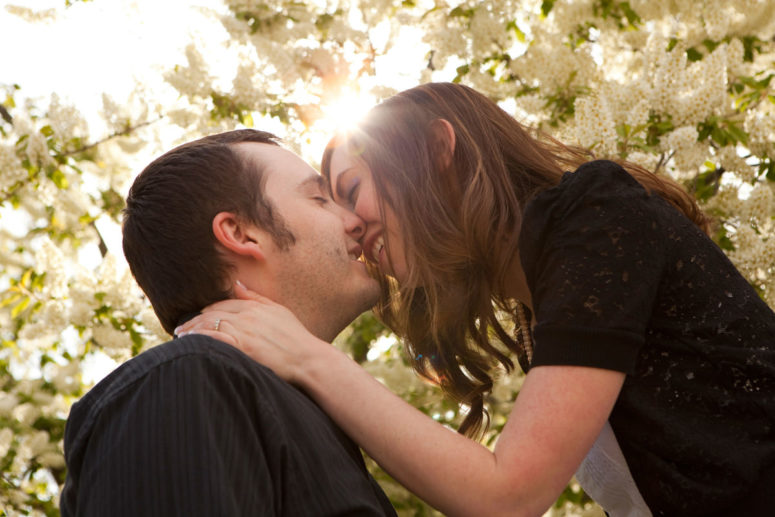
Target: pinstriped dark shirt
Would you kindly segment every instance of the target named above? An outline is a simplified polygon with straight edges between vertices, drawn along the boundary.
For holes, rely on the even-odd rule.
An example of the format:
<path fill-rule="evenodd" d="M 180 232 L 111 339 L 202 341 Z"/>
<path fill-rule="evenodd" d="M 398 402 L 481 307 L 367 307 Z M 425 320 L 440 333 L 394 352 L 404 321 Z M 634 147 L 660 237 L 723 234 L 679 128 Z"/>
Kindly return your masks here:
<path fill-rule="evenodd" d="M 206 336 L 190 335 L 153 348 L 123 364 L 74 405 L 66 425 L 65 448 L 68 476 L 60 501 L 62 516 L 223 516 L 240 515 L 299 516 L 375 516 L 396 515 L 387 498 L 365 468 L 359 449 L 307 396 L 237 350 Z"/>

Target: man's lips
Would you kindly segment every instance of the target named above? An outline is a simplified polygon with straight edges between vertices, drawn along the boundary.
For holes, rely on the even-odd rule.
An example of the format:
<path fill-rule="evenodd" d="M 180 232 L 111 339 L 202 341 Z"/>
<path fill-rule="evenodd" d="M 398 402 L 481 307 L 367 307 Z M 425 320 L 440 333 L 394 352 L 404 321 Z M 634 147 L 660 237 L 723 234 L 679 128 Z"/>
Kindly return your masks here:
<path fill-rule="evenodd" d="M 361 256 L 363 251 L 360 245 L 357 244 L 349 249 L 348 250 L 348 254 L 352 260 L 359 260 Z"/>

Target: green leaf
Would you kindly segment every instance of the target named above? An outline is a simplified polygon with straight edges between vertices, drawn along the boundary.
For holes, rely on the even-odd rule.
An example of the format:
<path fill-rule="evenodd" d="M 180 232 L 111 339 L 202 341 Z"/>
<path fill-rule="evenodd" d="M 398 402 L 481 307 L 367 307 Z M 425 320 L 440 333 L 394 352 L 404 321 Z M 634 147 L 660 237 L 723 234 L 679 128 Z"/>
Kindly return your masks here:
<path fill-rule="evenodd" d="M 523 43 L 526 41 L 526 36 L 524 32 L 517 26 L 516 20 L 511 20 L 507 25 L 507 30 L 513 30 L 516 36 L 517 40 Z"/>
<path fill-rule="evenodd" d="M 554 505 L 555 508 L 562 508 L 567 502 L 577 507 L 583 507 L 584 505 L 593 501 L 580 487 L 575 487 L 569 484 L 560 495 Z"/>
<path fill-rule="evenodd" d="M 81 215 L 78 219 L 79 224 L 83 225 L 87 225 L 93 223 L 97 218 L 86 213 L 86 214 Z"/>
<path fill-rule="evenodd" d="M 699 124 L 698 131 L 698 141 L 703 141 L 708 138 L 715 127 L 715 123 L 709 123 L 704 122 Z"/>
<path fill-rule="evenodd" d="M 41 274 L 36 274 L 32 275 L 31 280 L 29 285 L 29 289 L 32 290 L 42 291 L 45 281 L 46 274 L 45 272 Z"/>
<path fill-rule="evenodd" d="M 375 317 L 370 310 L 357 318 L 350 326 L 352 332 L 347 338 L 345 342 L 356 362 L 361 363 L 366 361 L 368 352 L 372 343 L 380 336 L 388 332 L 385 326 Z"/>
<path fill-rule="evenodd" d="M 730 121 L 727 125 L 727 130 L 729 135 L 736 141 L 747 145 L 748 139 L 748 134 Z"/>
<path fill-rule="evenodd" d="M 334 20 L 334 17 L 328 13 L 324 13 L 316 19 L 315 24 L 316 28 L 322 31 L 326 30 L 330 27 Z"/>
<path fill-rule="evenodd" d="M 754 52 L 758 52 L 761 53 L 762 49 L 761 40 L 755 36 L 746 36 L 742 38 L 744 50 L 744 62 L 752 62 L 754 58 Z"/>
<path fill-rule="evenodd" d="M 103 211 L 104 209 L 108 214 L 114 218 L 118 218 L 118 217 L 125 206 L 125 202 L 124 197 L 111 188 L 100 193 Z"/>
<path fill-rule="evenodd" d="M 687 58 L 689 61 L 694 62 L 701 60 L 703 58 L 703 54 L 698 51 L 695 48 L 691 47 L 686 50 Z"/>
<path fill-rule="evenodd" d="M 721 43 L 722 42 L 716 42 L 712 40 L 708 39 L 704 39 L 702 43 L 707 49 L 709 52 L 713 52 Z"/>
<path fill-rule="evenodd" d="M 667 48 L 667 52 L 671 52 L 676 46 L 678 42 L 678 38 L 672 37 L 669 41 Z"/>
<path fill-rule="evenodd" d="M 68 188 L 69 184 L 64 174 L 61 169 L 56 168 L 49 176 L 50 178 L 59 189 L 63 190 Z"/>
<path fill-rule="evenodd" d="M 674 126 L 669 114 L 663 121 L 661 114 L 651 114 L 648 123 L 646 130 L 646 145 L 653 147 L 659 145 L 661 136 L 673 130 Z"/>
<path fill-rule="evenodd" d="M 34 272 L 32 268 L 30 268 L 25 271 L 19 281 L 20 286 L 21 285 L 28 285 L 32 276 L 33 272 Z"/>
<path fill-rule="evenodd" d="M 768 181 L 775 181 L 775 160 L 769 159 L 764 159 L 759 165 L 759 176 L 764 175 Z"/>
<path fill-rule="evenodd" d="M 47 137 L 49 137 L 53 135 L 54 134 L 54 130 L 53 129 L 50 125 L 45 125 L 47 126 L 43 126 L 40 130 L 40 133 Z"/>
<path fill-rule="evenodd" d="M 544 0 L 542 3 L 541 8 L 541 12 L 542 16 L 546 17 L 550 13 L 553 8 L 555 1 L 556 0 Z"/>
<path fill-rule="evenodd" d="M 627 1 L 620 2 L 616 3 L 612 0 L 597 0 L 593 5 L 593 12 L 595 16 L 599 16 L 604 19 L 610 18 L 614 19 L 619 29 L 632 28 L 637 28 L 637 24 L 641 22 L 639 15 L 635 12 Z"/>
<path fill-rule="evenodd" d="M 25 310 L 28 306 L 31 300 L 28 296 L 22 299 L 11 311 L 11 317 L 15 319 L 19 316 L 21 312 Z"/>
<path fill-rule="evenodd" d="M 458 83 L 461 81 L 462 77 L 469 73 L 470 69 L 470 65 L 469 64 L 465 64 L 460 66 L 456 69 L 457 74 L 455 78 L 454 78 L 452 82 L 454 83 Z"/>
<path fill-rule="evenodd" d="M 462 6 L 458 6 L 450 11 L 449 16 L 453 17 L 457 17 L 470 18 L 474 16 L 475 10 L 474 8 L 465 8 Z"/>
<path fill-rule="evenodd" d="M 628 21 L 629 25 L 634 28 L 637 24 L 641 22 L 641 19 L 638 14 L 634 11 L 628 2 L 621 2 L 619 5 Z"/>
<path fill-rule="evenodd" d="M 13 304 L 20 300 L 24 295 L 19 293 L 16 293 L 6 298 L 0 302 L 0 308 L 3 308 Z"/>
<path fill-rule="evenodd" d="M 712 197 L 716 193 L 718 186 L 718 181 L 721 175 L 715 170 L 708 170 L 696 177 L 694 184 L 694 193 L 696 198 L 701 201 L 706 201 Z"/>
<path fill-rule="evenodd" d="M 726 228 L 722 225 L 721 225 L 714 239 L 717 243 L 719 247 L 726 251 L 734 251 L 735 249 L 734 243 L 729 239 Z"/>
<path fill-rule="evenodd" d="M 7 95 L 5 99 L 2 104 L 3 104 L 3 106 L 9 109 L 15 108 L 16 104 L 13 96 L 11 95 Z"/>
<path fill-rule="evenodd" d="M 723 147 L 729 143 L 729 139 L 727 133 L 723 130 L 717 126 L 714 126 L 711 131 L 711 138 L 717 143 Z"/>
<path fill-rule="evenodd" d="M 130 326 L 128 330 L 130 335 L 130 338 L 133 344 L 131 351 L 132 356 L 136 356 L 142 350 L 143 340 L 142 336 L 135 330 L 134 326 Z"/>

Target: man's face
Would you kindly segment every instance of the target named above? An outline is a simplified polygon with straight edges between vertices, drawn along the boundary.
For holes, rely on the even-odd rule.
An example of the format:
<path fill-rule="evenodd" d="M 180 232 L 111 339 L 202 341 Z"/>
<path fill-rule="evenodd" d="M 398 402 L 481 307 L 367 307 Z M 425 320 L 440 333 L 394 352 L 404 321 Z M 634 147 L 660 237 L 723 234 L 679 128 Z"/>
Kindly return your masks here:
<path fill-rule="evenodd" d="M 360 217 L 332 202 L 324 179 L 302 159 L 288 150 L 272 145 L 256 143 L 238 144 L 238 150 L 264 166 L 265 195 L 274 206 L 275 211 L 283 220 L 284 225 L 295 237 L 295 243 L 285 249 L 280 249 L 271 241 L 265 248 L 267 278 L 258 281 L 258 290 L 287 307 L 318 337 L 331 340 L 358 315 L 376 303 L 379 293 L 379 284 L 367 273 L 364 263 L 358 260 L 362 250 L 357 240 L 363 236 L 364 225 Z"/>

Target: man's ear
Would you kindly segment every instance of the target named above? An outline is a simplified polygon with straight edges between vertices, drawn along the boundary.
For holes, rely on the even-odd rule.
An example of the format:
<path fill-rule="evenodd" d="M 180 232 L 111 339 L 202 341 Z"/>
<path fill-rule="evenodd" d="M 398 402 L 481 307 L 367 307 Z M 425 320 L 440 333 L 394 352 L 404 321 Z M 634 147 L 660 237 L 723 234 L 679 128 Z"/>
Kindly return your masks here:
<path fill-rule="evenodd" d="M 438 161 L 437 165 L 444 169 L 448 168 L 451 164 L 454 153 L 456 140 L 454 129 L 449 121 L 445 119 L 440 118 L 434 120 L 431 124 L 430 128 L 431 132 L 431 140 L 432 149 Z"/>
<path fill-rule="evenodd" d="M 238 255 L 245 256 L 250 256 L 258 260 L 264 260 L 264 255 L 260 238 L 259 231 L 255 226 L 247 222 L 243 219 L 230 212 L 220 212 L 213 217 L 212 228 L 215 237 L 218 242 L 227 249 Z"/>

